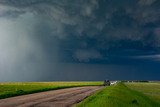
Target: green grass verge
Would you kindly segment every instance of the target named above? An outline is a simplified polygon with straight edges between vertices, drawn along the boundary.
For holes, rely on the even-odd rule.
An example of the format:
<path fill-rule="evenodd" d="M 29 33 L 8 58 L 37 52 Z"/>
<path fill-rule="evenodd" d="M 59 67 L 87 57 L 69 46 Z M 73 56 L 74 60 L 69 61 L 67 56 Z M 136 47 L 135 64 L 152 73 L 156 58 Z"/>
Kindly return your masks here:
<path fill-rule="evenodd" d="M 53 90 L 65 88 L 77 87 L 84 86 L 93 86 L 102 85 L 102 82 L 11 82 L 9 83 L 0 83 L 0 99 L 5 98 L 21 95 L 34 93 L 39 92 L 51 90 Z"/>
<path fill-rule="evenodd" d="M 152 99 L 149 98 L 140 92 L 133 90 L 129 88 L 125 85 L 123 83 L 119 83 L 116 85 L 110 86 L 103 89 L 95 94 L 91 96 L 90 96 L 80 103 L 74 106 L 79 107 L 160 107 L 160 104 L 156 102 Z"/>

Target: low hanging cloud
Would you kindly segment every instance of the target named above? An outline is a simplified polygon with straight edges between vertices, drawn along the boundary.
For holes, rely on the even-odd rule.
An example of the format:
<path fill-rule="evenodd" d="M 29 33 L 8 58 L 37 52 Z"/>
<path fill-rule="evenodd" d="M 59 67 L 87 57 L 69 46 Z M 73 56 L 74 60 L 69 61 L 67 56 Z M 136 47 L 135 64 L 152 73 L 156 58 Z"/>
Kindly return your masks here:
<path fill-rule="evenodd" d="M 81 62 L 89 62 L 91 60 L 101 59 L 102 57 L 102 56 L 98 51 L 94 50 L 83 50 L 79 49 L 77 50 L 76 50 L 73 56 L 75 59 Z"/>

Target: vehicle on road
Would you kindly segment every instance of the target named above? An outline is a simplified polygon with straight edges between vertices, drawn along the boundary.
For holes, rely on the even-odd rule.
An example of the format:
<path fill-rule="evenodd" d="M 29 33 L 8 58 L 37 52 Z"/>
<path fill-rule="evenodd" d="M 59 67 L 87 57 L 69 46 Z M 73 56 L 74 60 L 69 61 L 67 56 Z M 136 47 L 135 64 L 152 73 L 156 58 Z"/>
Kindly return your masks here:
<path fill-rule="evenodd" d="M 111 82 L 110 84 L 110 80 L 106 80 L 108 79 L 104 80 L 104 81 L 103 85 L 106 86 L 110 86 Z"/>

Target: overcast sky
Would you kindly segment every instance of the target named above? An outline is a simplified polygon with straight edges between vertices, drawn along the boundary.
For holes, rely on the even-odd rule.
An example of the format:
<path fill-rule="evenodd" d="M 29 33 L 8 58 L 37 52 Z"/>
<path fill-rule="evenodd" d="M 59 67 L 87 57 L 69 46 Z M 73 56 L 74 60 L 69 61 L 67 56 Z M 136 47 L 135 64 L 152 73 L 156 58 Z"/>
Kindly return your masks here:
<path fill-rule="evenodd" d="M 160 0 L 0 0 L 0 81 L 39 81 L 70 80 L 102 80 L 106 79 L 135 80 L 139 79 L 142 80 L 160 80 L 160 4 Z"/>

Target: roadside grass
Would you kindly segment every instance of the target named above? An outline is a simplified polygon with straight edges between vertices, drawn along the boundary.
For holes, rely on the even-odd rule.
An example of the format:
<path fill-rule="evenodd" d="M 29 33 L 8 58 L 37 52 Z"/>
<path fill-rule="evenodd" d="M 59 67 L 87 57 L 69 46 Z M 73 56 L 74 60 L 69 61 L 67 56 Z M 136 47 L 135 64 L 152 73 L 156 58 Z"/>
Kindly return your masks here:
<path fill-rule="evenodd" d="M 53 90 L 67 88 L 75 87 L 88 86 L 95 86 L 102 85 L 102 82 L 89 82 L 85 81 L 87 82 L 6 82 L 2 83 L 1 81 L 0 86 L 0 99 L 16 96 L 21 95 L 34 93 L 39 92 Z"/>
<path fill-rule="evenodd" d="M 105 88 L 99 91 L 93 95 L 90 96 L 83 101 L 76 105 L 74 106 L 79 107 L 160 107 L 160 104 L 156 102 L 152 99 L 149 98 L 140 92 L 132 90 L 122 83 L 118 83 L 118 84 L 111 86 Z"/>
<path fill-rule="evenodd" d="M 154 82 L 146 83 L 140 82 L 136 83 L 132 82 L 134 83 L 125 83 L 127 87 L 129 87 L 131 89 L 141 92 L 150 98 L 153 99 L 160 104 L 160 82 Z"/>

